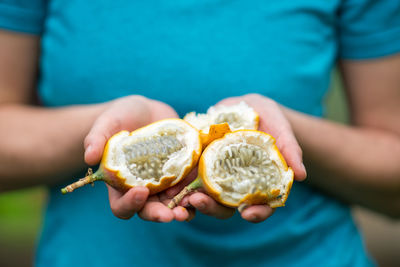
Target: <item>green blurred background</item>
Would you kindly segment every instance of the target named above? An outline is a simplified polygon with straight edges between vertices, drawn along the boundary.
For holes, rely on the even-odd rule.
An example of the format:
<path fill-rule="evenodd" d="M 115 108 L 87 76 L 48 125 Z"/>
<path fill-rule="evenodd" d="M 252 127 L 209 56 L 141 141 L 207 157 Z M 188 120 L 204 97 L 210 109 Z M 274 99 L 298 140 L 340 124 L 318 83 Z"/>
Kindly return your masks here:
<path fill-rule="evenodd" d="M 46 190 L 41 187 L 33 188 L 0 194 L 0 267 L 19 267 L 32 266 L 37 235 L 41 225 L 42 215 L 46 197 Z"/>
<path fill-rule="evenodd" d="M 0 267 L 16 266 L 19 267 L 32 266 L 36 244 L 42 221 L 42 216 L 46 200 L 46 190 L 43 186 L 34 188 L 0 194 Z M 356 221 L 364 233 L 367 247 L 370 252 L 376 259 L 380 266 L 400 266 L 400 256 L 399 252 L 400 244 L 400 222 L 386 218 L 374 213 L 355 206 L 354 211 Z M 344 123 L 348 122 L 348 112 L 344 95 L 338 75 L 335 73 L 333 76 L 333 86 L 326 99 L 327 107 L 326 116 L 330 119 Z"/>

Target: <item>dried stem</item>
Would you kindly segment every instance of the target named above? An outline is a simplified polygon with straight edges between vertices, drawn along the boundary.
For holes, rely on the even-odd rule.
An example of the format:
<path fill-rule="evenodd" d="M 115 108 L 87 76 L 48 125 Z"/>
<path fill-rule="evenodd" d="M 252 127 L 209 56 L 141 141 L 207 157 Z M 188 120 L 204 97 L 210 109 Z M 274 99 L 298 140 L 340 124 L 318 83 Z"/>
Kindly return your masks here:
<path fill-rule="evenodd" d="M 188 185 L 173 198 L 168 205 L 169 208 L 172 209 L 176 207 L 182 200 L 185 196 L 195 191 L 201 187 L 202 187 L 202 183 L 200 178 L 198 176 L 195 180 Z"/>
<path fill-rule="evenodd" d="M 102 176 L 97 174 L 97 172 L 95 173 L 93 173 L 93 171 L 90 167 L 85 177 L 78 180 L 78 181 L 71 184 L 60 190 L 64 194 L 72 192 L 76 189 L 84 186 L 88 184 L 92 184 L 93 187 L 93 183 L 98 180 L 102 180 Z"/>
<path fill-rule="evenodd" d="M 248 207 L 249 207 L 249 205 L 245 203 L 241 203 L 238 208 L 238 210 L 240 213 L 245 209 Z"/>

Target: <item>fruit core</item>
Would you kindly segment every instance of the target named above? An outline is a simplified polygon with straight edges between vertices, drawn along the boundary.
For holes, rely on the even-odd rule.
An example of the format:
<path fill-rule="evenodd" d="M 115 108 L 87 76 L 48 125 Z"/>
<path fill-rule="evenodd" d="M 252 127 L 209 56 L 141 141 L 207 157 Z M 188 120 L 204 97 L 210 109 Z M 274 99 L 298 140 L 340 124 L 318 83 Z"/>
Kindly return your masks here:
<path fill-rule="evenodd" d="M 183 148 L 183 146 L 175 136 L 165 134 L 167 135 L 154 136 L 140 140 L 131 144 L 124 146 L 123 149 L 127 166 L 131 173 L 135 176 L 144 179 L 154 178 L 157 182 L 162 176 L 162 168 L 173 153 L 177 152 Z"/>
<path fill-rule="evenodd" d="M 121 134 L 114 142 L 120 145 L 111 145 L 111 152 L 108 156 L 108 161 L 113 169 L 117 169 L 121 171 L 122 176 L 126 178 L 126 183 L 132 185 L 145 185 L 150 182 L 153 183 L 159 183 L 162 178 L 168 176 L 178 176 L 183 170 L 186 165 L 190 164 L 192 159 L 191 152 L 195 148 L 196 144 L 191 144 L 190 140 L 194 138 L 187 135 L 192 135 L 181 128 L 175 127 L 164 127 L 150 135 L 145 132 L 131 136 L 128 132 Z"/>
<path fill-rule="evenodd" d="M 215 124 L 228 123 L 232 129 L 239 129 L 243 127 L 243 119 L 236 113 L 232 112 L 229 112 L 225 113 L 219 113 L 215 120 Z"/>
<path fill-rule="evenodd" d="M 237 144 L 233 144 L 224 147 L 216 157 L 212 172 L 215 183 L 221 187 L 225 191 L 234 192 L 240 194 L 255 193 L 257 190 L 263 192 L 271 188 L 277 188 L 280 176 L 280 172 L 277 166 L 270 158 L 267 152 L 257 145 L 244 143 Z"/>

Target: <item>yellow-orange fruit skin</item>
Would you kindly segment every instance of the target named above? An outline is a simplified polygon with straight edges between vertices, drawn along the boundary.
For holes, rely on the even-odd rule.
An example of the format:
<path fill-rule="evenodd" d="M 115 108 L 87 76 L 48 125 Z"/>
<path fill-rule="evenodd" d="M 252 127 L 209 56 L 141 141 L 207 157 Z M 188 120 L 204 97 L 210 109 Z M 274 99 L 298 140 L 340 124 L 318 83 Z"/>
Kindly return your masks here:
<path fill-rule="evenodd" d="M 259 120 L 259 115 L 256 111 L 255 123 L 255 127 L 254 130 L 258 130 L 259 128 L 259 122 L 260 118 Z"/>
<path fill-rule="evenodd" d="M 100 165 L 100 168 L 104 176 L 104 180 L 110 185 L 119 191 L 125 192 L 134 187 L 125 183 L 126 180 L 121 174 L 118 170 L 114 170 L 108 166 L 107 161 L 110 143 L 110 139 L 126 131 L 121 131 L 110 138 L 106 144 Z M 151 195 L 158 193 L 176 184 L 184 178 L 196 165 L 199 159 L 202 150 L 200 141 L 200 146 L 192 152 L 192 163 L 190 166 L 186 166 L 180 179 L 175 176 L 166 176 L 161 179 L 159 184 L 147 183 L 146 186 L 149 190 Z M 183 121 L 186 124 L 192 128 L 195 129 L 193 126 L 188 123 Z M 182 120 L 178 119 L 164 119 L 167 120 L 178 120 L 182 122 Z M 132 135 L 136 132 L 134 131 L 129 134 Z M 152 123 L 152 124 L 160 122 L 160 121 Z"/>
<path fill-rule="evenodd" d="M 124 192 L 128 191 L 132 187 L 126 184 L 125 183 L 126 179 L 119 176 L 117 171 L 113 171 L 106 168 L 108 167 L 101 165 L 100 166 L 101 171 L 104 176 L 104 181 L 111 186 L 119 191 L 124 193 Z"/>
<path fill-rule="evenodd" d="M 221 138 L 227 133 L 231 132 L 230 128 L 228 124 L 229 123 L 223 123 L 221 124 L 215 124 L 210 126 L 209 131 L 208 133 L 204 133 L 203 131 L 200 131 L 200 137 L 203 149 L 208 146 L 211 142 L 217 139 Z"/>
<path fill-rule="evenodd" d="M 266 193 L 258 191 L 254 193 L 250 193 L 245 196 L 239 203 L 235 203 L 229 202 L 223 199 L 220 194 L 212 185 L 208 178 L 208 175 L 204 157 L 202 156 L 199 161 L 198 170 L 198 175 L 202 182 L 204 188 L 209 195 L 214 199 L 220 203 L 228 207 L 234 208 L 238 208 L 242 204 L 250 205 L 265 204 L 269 205 L 271 208 L 275 208 L 284 206 L 292 186 L 293 182 L 293 176 L 288 186 L 288 190 L 282 196 L 280 203 L 276 203 L 277 198 L 281 193 L 279 189 L 272 189 L 270 192 Z M 278 149 L 275 144 L 276 140 L 270 135 L 266 133 L 255 130 L 238 130 L 231 133 L 242 131 L 252 131 L 261 133 L 269 136 L 273 141 L 273 148 L 277 153 L 284 166 L 286 172 L 289 169 L 282 155 Z M 219 140 L 215 140 L 204 150 L 202 155 L 205 155 L 206 151 L 213 143 Z"/>
<path fill-rule="evenodd" d="M 213 188 L 206 177 L 207 177 L 205 160 L 202 156 L 199 161 L 198 170 L 198 175 L 202 181 L 203 186 L 206 191 L 213 199 L 222 204 L 229 207 L 236 208 L 239 206 L 225 201 L 220 197 L 220 193 Z"/>

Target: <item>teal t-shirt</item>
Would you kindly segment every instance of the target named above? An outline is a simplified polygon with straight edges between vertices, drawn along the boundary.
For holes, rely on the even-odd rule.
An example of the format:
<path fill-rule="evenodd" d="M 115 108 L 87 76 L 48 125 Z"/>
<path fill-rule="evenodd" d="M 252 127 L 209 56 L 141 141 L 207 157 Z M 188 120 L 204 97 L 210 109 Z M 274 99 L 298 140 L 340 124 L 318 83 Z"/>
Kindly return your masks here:
<path fill-rule="evenodd" d="M 100 102 L 131 94 L 139 94 L 166 102 L 172 106 L 182 115 L 190 111 L 204 112 L 209 106 L 224 98 L 249 93 L 260 93 L 296 110 L 316 116 L 323 115 L 323 98 L 329 86 L 331 70 L 339 58 L 358 60 L 389 55 L 400 51 L 400 3 L 396 1 L 350 0 L 284 0 L 280 1 L 210 0 L 87 1 L 71 0 L 1 0 L 0 5 L 0 27 L 14 31 L 41 35 L 40 79 L 37 86 L 42 105 L 51 107 Z M 263 223 L 251 224 L 241 219 L 239 215 L 227 220 L 219 220 L 199 214 L 190 222 L 175 222 L 164 224 L 143 221 L 136 217 L 126 221 L 115 218 L 110 211 L 106 189 L 103 184 L 81 189 L 68 196 L 60 195 L 59 190 L 66 182 L 50 189 L 50 195 L 36 259 L 36 266 L 297 266 L 368 266 L 372 265 L 347 206 L 302 183 L 295 183 L 285 207 L 277 209 L 274 215 Z"/>

